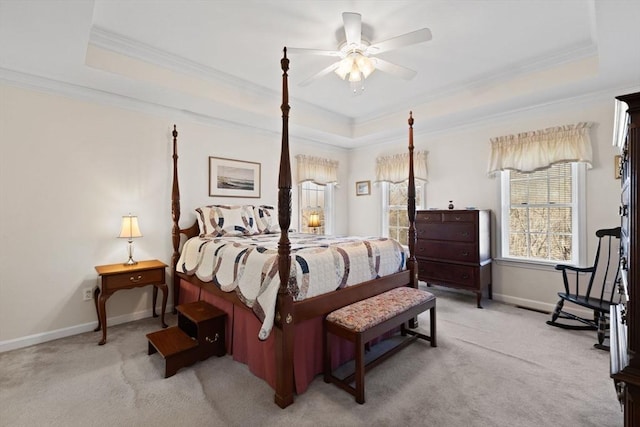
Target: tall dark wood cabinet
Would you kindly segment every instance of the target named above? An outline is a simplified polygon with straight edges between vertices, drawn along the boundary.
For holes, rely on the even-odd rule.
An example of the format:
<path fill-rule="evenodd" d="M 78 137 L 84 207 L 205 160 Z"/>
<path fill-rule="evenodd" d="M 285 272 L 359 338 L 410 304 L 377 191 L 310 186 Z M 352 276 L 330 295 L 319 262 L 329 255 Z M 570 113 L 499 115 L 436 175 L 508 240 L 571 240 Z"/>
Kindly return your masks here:
<path fill-rule="evenodd" d="M 488 288 L 488 297 L 491 298 L 490 211 L 486 210 L 425 210 L 416 212 L 416 223 L 417 238 L 415 254 L 418 261 L 418 278 L 428 284 L 434 284 L 468 290 L 477 293 L 477 307 L 482 309 L 481 300 L 483 290 Z"/>
<path fill-rule="evenodd" d="M 620 104 L 627 113 L 624 119 L 628 124 L 621 133 L 617 142 L 621 151 L 621 204 L 619 210 L 621 218 L 621 281 L 619 285 L 623 303 L 611 308 L 611 337 L 611 373 L 620 401 L 624 408 L 625 426 L 640 426 L 640 277 L 640 211 L 638 203 L 640 192 L 640 92 L 621 96 L 615 98 L 626 104 Z"/>

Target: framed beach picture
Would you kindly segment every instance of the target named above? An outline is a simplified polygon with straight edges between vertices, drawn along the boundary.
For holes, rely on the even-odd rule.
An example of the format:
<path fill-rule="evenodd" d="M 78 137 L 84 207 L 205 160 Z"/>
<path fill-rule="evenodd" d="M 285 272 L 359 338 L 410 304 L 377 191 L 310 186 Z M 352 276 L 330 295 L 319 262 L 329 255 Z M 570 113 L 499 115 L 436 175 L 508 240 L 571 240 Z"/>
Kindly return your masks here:
<path fill-rule="evenodd" d="M 366 195 L 370 195 L 371 191 L 371 185 L 370 181 L 359 181 L 357 182 L 356 183 L 356 195 L 359 196 Z"/>
<path fill-rule="evenodd" d="M 253 162 L 214 157 L 209 157 L 209 196 L 259 198 L 261 194 L 261 163 Z"/>

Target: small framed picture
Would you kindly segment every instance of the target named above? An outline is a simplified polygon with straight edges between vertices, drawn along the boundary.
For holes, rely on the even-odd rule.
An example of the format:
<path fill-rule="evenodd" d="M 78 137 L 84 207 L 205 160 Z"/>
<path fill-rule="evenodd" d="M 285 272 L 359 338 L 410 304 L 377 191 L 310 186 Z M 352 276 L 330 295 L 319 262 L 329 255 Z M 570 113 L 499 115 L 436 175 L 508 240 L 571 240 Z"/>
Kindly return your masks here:
<path fill-rule="evenodd" d="M 614 178 L 617 179 L 621 179 L 622 160 L 621 155 L 615 155 L 614 158 Z"/>
<path fill-rule="evenodd" d="M 356 194 L 357 196 L 370 195 L 371 193 L 371 185 L 370 181 L 366 180 L 368 181 L 360 181 L 356 182 Z"/>
<path fill-rule="evenodd" d="M 261 169 L 260 163 L 230 159 L 213 157 L 209 157 L 209 196 L 238 197 L 259 198 L 261 189 L 260 175 Z"/>

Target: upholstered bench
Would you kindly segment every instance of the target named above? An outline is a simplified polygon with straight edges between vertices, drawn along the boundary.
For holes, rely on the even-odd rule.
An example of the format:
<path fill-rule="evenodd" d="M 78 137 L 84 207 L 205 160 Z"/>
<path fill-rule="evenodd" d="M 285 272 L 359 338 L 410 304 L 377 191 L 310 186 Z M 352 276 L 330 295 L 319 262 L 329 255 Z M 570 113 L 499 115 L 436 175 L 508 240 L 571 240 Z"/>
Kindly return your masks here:
<path fill-rule="evenodd" d="M 429 292 L 411 287 L 400 287 L 338 309 L 328 314 L 324 321 L 324 382 L 333 383 L 355 396 L 356 402 L 363 404 L 365 400 L 364 381 L 365 372 L 419 338 L 430 341 L 432 347 L 437 347 L 436 334 L 436 297 Z M 331 350 L 328 334 L 333 334 L 355 343 L 355 373 L 342 379 L 335 376 L 332 371 Z M 410 334 L 411 337 L 365 364 L 365 345 L 375 338 L 398 327 L 400 326 L 402 335 Z M 430 332 L 429 336 L 407 328 L 407 322 L 426 310 L 430 310 Z M 350 386 L 355 376 L 355 387 Z"/>

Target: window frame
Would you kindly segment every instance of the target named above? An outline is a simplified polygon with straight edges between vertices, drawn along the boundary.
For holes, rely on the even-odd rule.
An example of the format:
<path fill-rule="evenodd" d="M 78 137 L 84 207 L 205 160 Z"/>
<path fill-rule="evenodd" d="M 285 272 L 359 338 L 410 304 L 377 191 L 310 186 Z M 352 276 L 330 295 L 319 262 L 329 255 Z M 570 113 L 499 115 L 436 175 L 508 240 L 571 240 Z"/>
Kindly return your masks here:
<path fill-rule="evenodd" d="M 572 252 L 572 259 L 564 261 L 545 260 L 534 258 L 509 256 L 510 218 L 510 170 L 500 171 L 499 185 L 500 189 L 500 215 L 501 227 L 499 227 L 499 256 L 498 260 L 528 265 L 553 266 L 562 263 L 577 266 L 585 266 L 586 258 L 586 167 L 586 163 L 571 162 L 572 186 L 572 248 L 577 249 Z"/>
<path fill-rule="evenodd" d="M 335 189 L 335 184 L 318 184 L 311 181 L 306 181 L 298 184 L 298 209 L 299 213 L 298 220 L 298 228 L 300 233 L 311 233 L 311 231 L 306 231 L 307 228 L 304 222 L 303 210 L 309 208 L 319 208 L 323 211 L 324 221 L 321 226 L 322 231 L 318 234 L 327 235 L 334 235 L 335 219 L 335 209 L 334 205 Z M 303 191 L 316 191 L 320 192 L 320 190 L 304 189 L 305 184 L 312 184 L 318 187 L 322 187 L 324 194 L 323 198 L 324 202 L 324 206 L 303 206 Z"/>
<path fill-rule="evenodd" d="M 390 182 L 384 181 L 380 183 L 382 207 L 381 223 L 380 224 L 381 230 L 380 235 L 383 237 L 389 238 L 389 211 L 390 209 L 389 200 Z M 424 209 L 426 196 L 426 183 L 421 181 L 415 180 L 416 192 L 416 211 L 419 210 Z M 422 204 L 418 204 L 418 200 L 422 200 Z M 408 180 L 403 182 L 404 184 L 408 184 Z"/>

